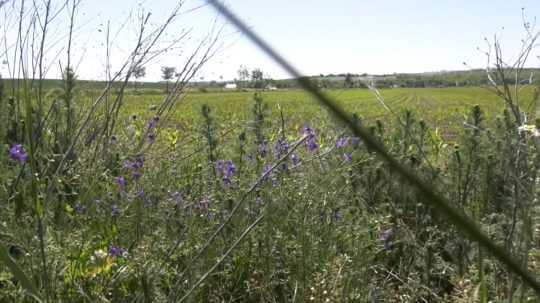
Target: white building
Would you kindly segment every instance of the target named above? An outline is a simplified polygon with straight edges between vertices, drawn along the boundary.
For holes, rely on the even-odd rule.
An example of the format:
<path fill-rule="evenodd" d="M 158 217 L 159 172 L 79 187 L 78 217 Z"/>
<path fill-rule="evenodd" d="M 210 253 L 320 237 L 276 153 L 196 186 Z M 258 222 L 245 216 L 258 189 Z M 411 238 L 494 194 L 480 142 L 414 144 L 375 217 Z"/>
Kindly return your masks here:
<path fill-rule="evenodd" d="M 226 84 L 225 84 L 224 88 L 227 89 L 237 89 L 237 84 L 235 83 L 228 83 Z"/>

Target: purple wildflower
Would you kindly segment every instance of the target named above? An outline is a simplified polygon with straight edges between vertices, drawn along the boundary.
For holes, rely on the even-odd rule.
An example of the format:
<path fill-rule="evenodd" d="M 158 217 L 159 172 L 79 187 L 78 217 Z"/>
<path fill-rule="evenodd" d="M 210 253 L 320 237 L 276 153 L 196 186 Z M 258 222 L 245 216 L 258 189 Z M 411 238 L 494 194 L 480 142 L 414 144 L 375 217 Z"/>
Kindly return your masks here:
<path fill-rule="evenodd" d="M 77 203 L 74 208 L 76 213 L 80 215 L 84 214 L 86 211 L 86 207 L 82 205 L 79 203 Z"/>
<path fill-rule="evenodd" d="M 348 138 L 346 137 L 340 137 L 336 142 L 336 148 L 343 148 L 347 147 L 349 142 L 348 143 Z"/>
<path fill-rule="evenodd" d="M 226 187 L 230 187 L 232 184 L 232 178 L 235 172 L 236 172 L 236 168 L 232 161 L 228 160 L 226 163 L 226 169 L 225 174 L 223 178 L 223 182 Z"/>
<path fill-rule="evenodd" d="M 109 249 L 109 256 L 114 257 L 123 257 L 125 253 L 125 250 L 119 247 L 115 246 L 111 246 Z"/>
<path fill-rule="evenodd" d="M 120 216 L 121 212 L 121 211 L 117 205 L 116 204 L 112 204 L 111 207 L 111 215 L 112 217 L 116 217 Z"/>
<path fill-rule="evenodd" d="M 381 235 L 381 239 L 383 242 L 386 250 L 392 250 L 394 247 L 394 242 L 395 234 L 393 229 L 391 228 L 384 230 Z"/>
<path fill-rule="evenodd" d="M 261 197 L 259 195 L 257 198 L 256 196 L 255 202 L 258 207 L 262 206 L 263 202 Z"/>
<path fill-rule="evenodd" d="M 342 215 L 339 209 L 334 209 L 332 212 L 331 219 L 333 222 L 337 222 L 341 220 L 342 216 Z"/>
<path fill-rule="evenodd" d="M 135 161 L 134 161 L 136 165 L 135 169 L 136 168 L 139 169 L 143 167 L 144 165 L 145 159 L 144 155 L 138 154 L 140 155 L 135 156 Z"/>
<path fill-rule="evenodd" d="M 142 175 L 141 169 L 143 168 L 144 164 L 144 156 L 142 155 L 136 155 L 133 161 L 128 159 L 124 161 L 124 167 L 129 170 L 132 171 L 132 175 L 135 180 L 139 180 Z"/>
<path fill-rule="evenodd" d="M 206 210 L 210 208 L 210 198 L 207 196 L 206 196 L 196 205 L 196 209 L 197 208 L 201 210 Z"/>
<path fill-rule="evenodd" d="M 350 153 L 344 153 L 343 156 L 345 162 L 351 162 L 352 160 L 352 154 Z"/>
<path fill-rule="evenodd" d="M 307 149 L 312 152 L 316 151 L 319 147 L 318 143 L 317 142 L 315 133 L 313 129 L 307 125 L 303 128 L 303 135 L 308 137 L 307 138 L 305 142 Z"/>
<path fill-rule="evenodd" d="M 226 163 L 226 172 L 225 177 L 230 178 L 231 178 L 236 171 L 236 168 L 232 161 L 228 160 Z"/>
<path fill-rule="evenodd" d="M 353 147 L 357 147 L 361 142 L 361 139 L 358 137 L 352 137 L 351 140 L 351 144 Z"/>
<path fill-rule="evenodd" d="M 296 154 L 292 154 L 291 157 L 291 159 L 293 163 L 293 165 L 298 165 L 300 163 L 300 159 L 298 155 Z"/>
<path fill-rule="evenodd" d="M 129 160 L 125 160 L 123 163 L 124 167 L 131 170 L 135 169 L 135 163 Z"/>
<path fill-rule="evenodd" d="M 261 158 L 265 158 L 267 156 L 268 152 L 268 144 L 267 140 L 264 140 L 263 142 L 258 145 L 258 152 Z"/>
<path fill-rule="evenodd" d="M 225 187 L 230 187 L 232 184 L 232 178 L 235 172 L 236 172 L 236 168 L 234 164 L 231 160 L 223 161 L 225 160 L 220 160 L 216 161 L 216 170 L 217 176 L 222 178 Z"/>
<path fill-rule="evenodd" d="M 271 166 L 269 165 L 265 165 L 263 169 L 263 174 L 261 174 L 265 177 L 263 177 L 263 181 L 266 181 L 270 175 L 271 174 L 270 170 L 271 172 Z"/>
<path fill-rule="evenodd" d="M 124 192 L 126 188 L 127 182 L 123 176 L 121 176 L 117 178 L 117 182 L 119 186 L 121 191 Z"/>
<path fill-rule="evenodd" d="M 289 152 L 289 145 L 287 141 L 283 139 L 280 139 L 275 145 L 274 150 L 275 148 L 275 159 L 278 160 Z"/>
<path fill-rule="evenodd" d="M 22 144 L 16 144 L 11 147 L 9 152 L 10 154 L 10 158 L 15 161 L 17 161 L 21 164 L 25 164 L 28 159 L 28 156 L 23 147 Z"/>
<path fill-rule="evenodd" d="M 156 117 L 152 118 L 148 124 L 148 129 L 150 130 L 156 128 L 159 122 L 160 118 L 159 116 L 154 116 Z"/>
<path fill-rule="evenodd" d="M 263 177 L 264 175 L 263 181 L 265 181 L 265 182 L 270 178 L 272 182 L 272 186 L 276 188 L 279 184 L 278 180 L 274 172 L 275 171 L 271 171 L 272 167 L 271 165 L 265 165 L 263 169 Z"/>
<path fill-rule="evenodd" d="M 141 190 L 137 192 L 135 196 L 137 198 L 144 199 L 146 195 L 145 194 L 144 190 Z"/>
<path fill-rule="evenodd" d="M 148 140 L 150 144 L 151 144 L 155 143 L 156 139 L 156 134 L 151 133 L 151 134 L 148 135 Z"/>
<path fill-rule="evenodd" d="M 134 180 L 137 181 L 142 177 L 142 173 L 139 171 L 134 171 L 132 175 Z"/>
<path fill-rule="evenodd" d="M 125 160 L 124 163 L 124 167 L 130 170 L 135 170 L 140 169 L 143 167 L 144 163 L 144 156 L 142 155 L 137 155 L 133 161 L 129 160 Z"/>
<path fill-rule="evenodd" d="M 218 177 L 220 177 L 222 176 L 225 164 L 225 161 L 223 160 L 217 160 L 215 165 L 216 167 L 216 173 Z"/>

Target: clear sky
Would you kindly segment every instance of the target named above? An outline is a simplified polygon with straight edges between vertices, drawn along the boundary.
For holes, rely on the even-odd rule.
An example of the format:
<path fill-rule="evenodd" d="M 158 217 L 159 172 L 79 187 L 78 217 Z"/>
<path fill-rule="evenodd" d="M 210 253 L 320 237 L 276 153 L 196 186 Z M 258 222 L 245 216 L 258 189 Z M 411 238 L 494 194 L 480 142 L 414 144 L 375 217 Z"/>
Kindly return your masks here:
<path fill-rule="evenodd" d="M 271 1 L 249 0 L 226 0 L 227 5 L 304 72 L 308 75 L 348 72 L 378 74 L 400 72 L 419 72 L 464 69 L 463 61 L 471 67 L 484 67 L 486 63 L 485 57 L 476 47 L 485 48 L 484 37 L 492 38 L 494 34 L 500 35 L 509 61 L 515 56 L 524 33 L 522 22 L 522 7 L 530 22 L 534 22 L 534 17 L 540 15 L 540 0 L 477 0 L 473 1 L 457 0 L 422 0 L 408 1 L 386 0 L 371 1 L 357 0 L 275 0 Z M 157 23 L 165 17 L 176 1 L 168 0 L 138 1 L 124 0 L 83 0 L 78 15 L 78 27 L 75 42 L 79 78 L 96 79 L 103 77 L 104 61 L 104 25 L 110 20 L 114 33 L 131 12 L 142 7 L 152 13 L 151 20 Z M 206 79 L 234 79 L 237 75 L 238 67 L 242 64 L 252 68 L 258 67 L 274 78 L 288 77 L 285 73 L 231 27 L 226 27 L 222 40 L 226 47 L 205 67 L 200 76 Z M 193 39 L 182 45 L 184 57 L 197 39 L 208 31 L 217 13 L 210 7 L 204 7 L 181 17 L 174 26 L 169 38 L 184 28 L 192 29 Z M 117 54 L 114 59 L 120 61 L 121 55 L 127 54 L 135 36 L 135 25 L 129 23 L 116 37 L 113 51 Z M 161 65 L 179 65 L 182 61 L 181 52 L 172 51 L 159 60 L 154 61 L 146 67 L 149 75 L 144 79 L 150 81 L 159 79 Z M 185 10 L 204 4 L 204 0 L 186 0 Z M 66 21 L 57 21 L 55 34 L 65 29 Z M 58 75 L 58 69 L 52 64 L 50 76 Z M 532 61 L 530 65 L 537 66 L 540 60 Z M 6 76 L 5 65 L 0 72 Z M 48 58 L 50 62 L 62 59 Z"/>

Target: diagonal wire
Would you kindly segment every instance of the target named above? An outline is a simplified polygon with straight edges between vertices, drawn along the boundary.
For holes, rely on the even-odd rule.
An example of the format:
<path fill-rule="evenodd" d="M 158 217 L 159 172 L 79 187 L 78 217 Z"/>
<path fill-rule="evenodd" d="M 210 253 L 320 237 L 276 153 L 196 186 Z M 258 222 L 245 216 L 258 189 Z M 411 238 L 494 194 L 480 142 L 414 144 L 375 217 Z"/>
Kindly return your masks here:
<path fill-rule="evenodd" d="M 303 77 L 299 71 L 253 31 L 242 21 L 218 0 L 206 0 L 230 22 L 241 31 L 257 46 L 291 75 L 297 79 L 302 88 L 310 93 L 340 121 L 351 129 L 356 136 L 360 137 L 369 148 L 377 153 L 377 155 L 389 165 L 390 169 L 401 176 L 420 191 L 426 199 L 425 201 L 433 207 L 472 240 L 477 242 L 491 253 L 495 258 L 506 266 L 508 270 L 521 277 L 536 293 L 540 298 L 540 284 L 536 277 L 523 267 L 506 251 L 495 243 L 467 216 L 453 207 L 448 199 L 435 191 L 432 184 L 428 184 L 422 180 L 388 153 L 384 146 L 380 143 L 363 127 L 354 122 L 349 114 L 345 111 L 331 98 L 325 93 L 319 90 L 307 77 Z"/>

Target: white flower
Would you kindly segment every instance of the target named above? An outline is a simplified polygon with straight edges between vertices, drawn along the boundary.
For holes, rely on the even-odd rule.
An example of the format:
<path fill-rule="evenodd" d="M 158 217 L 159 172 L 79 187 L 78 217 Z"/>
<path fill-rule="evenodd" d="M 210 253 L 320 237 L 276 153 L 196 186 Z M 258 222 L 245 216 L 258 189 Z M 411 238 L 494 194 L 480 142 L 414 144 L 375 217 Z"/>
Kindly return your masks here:
<path fill-rule="evenodd" d="M 518 127 L 518 132 L 521 133 L 525 132 L 530 134 L 535 137 L 540 137 L 540 132 L 536 126 L 534 125 L 529 125 L 525 124 L 523 125 Z"/>
<path fill-rule="evenodd" d="M 105 252 L 101 249 L 94 251 L 94 255 L 97 260 L 101 260 L 106 258 L 107 257 L 107 253 Z"/>

